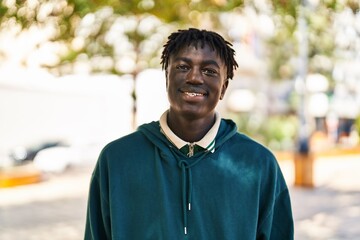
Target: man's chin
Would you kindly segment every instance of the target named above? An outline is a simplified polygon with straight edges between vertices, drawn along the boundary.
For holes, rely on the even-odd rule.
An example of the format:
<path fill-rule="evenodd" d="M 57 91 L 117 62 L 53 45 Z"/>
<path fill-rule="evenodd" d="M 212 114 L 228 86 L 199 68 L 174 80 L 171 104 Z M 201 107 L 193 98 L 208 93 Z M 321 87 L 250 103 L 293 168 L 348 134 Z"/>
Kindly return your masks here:
<path fill-rule="evenodd" d="M 206 113 L 203 109 L 195 108 L 187 108 L 189 109 L 184 109 L 180 112 L 178 114 L 182 116 L 184 118 L 188 120 L 195 120 L 203 118 L 209 115 L 209 113 L 207 110 Z"/>

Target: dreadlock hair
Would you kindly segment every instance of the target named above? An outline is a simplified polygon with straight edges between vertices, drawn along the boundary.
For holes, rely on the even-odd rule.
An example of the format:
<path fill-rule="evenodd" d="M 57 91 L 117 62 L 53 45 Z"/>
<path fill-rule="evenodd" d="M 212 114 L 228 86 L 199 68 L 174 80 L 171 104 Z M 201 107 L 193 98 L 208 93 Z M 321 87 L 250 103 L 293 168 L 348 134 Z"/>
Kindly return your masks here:
<path fill-rule="evenodd" d="M 206 30 L 201 30 L 193 28 L 190 28 L 186 30 L 178 30 L 177 32 L 173 32 L 168 38 L 168 40 L 165 45 L 162 53 L 161 58 L 162 69 L 165 70 L 167 69 L 169 61 L 171 55 L 177 54 L 182 48 L 187 47 L 193 44 L 196 48 L 199 44 L 202 49 L 207 43 L 212 49 L 212 50 L 216 51 L 220 58 L 225 64 L 227 68 L 227 79 L 232 79 L 234 75 L 234 71 L 238 66 L 238 65 L 234 57 L 235 53 L 231 43 L 227 41 L 221 36 L 214 32 Z"/>

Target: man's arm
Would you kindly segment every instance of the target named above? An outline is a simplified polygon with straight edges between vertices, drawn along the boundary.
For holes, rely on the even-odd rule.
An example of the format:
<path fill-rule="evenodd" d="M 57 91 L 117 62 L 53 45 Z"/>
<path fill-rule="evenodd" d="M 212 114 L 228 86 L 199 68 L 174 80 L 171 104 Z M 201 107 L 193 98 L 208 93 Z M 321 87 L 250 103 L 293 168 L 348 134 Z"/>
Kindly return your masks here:
<path fill-rule="evenodd" d="M 101 186 L 97 177 L 93 175 L 90 185 L 87 210 L 84 240 L 102 240 L 111 239 L 111 230 L 109 208 L 108 202 L 102 197 L 102 193 Z"/>
<path fill-rule="evenodd" d="M 294 240 L 294 229 L 292 212 L 290 198 L 288 189 L 285 189 L 278 195 L 276 199 L 272 210 L 263 223 L 258 233 L 257 240 L 280 240 L 278 239 L 285 240 Z"/>

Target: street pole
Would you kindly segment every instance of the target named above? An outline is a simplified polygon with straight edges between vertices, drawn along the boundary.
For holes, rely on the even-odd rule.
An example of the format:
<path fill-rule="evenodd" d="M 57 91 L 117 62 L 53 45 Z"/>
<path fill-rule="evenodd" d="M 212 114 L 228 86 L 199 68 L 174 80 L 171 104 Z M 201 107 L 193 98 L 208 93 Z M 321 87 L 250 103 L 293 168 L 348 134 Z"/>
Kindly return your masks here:
<path fill-rule="evenodd" d="M 296 146 L 294 160 L 295 158 L 295 185 L 297 186 L 314 187 L 313 178 L 313 155 L 311 150 L 310 141 L 311 133 L 308 114 L 307 99 L 306 77 L 308 73 L 308 32 L 306 20 L 304 14 L 304 10 L 307 5 L 307 0 L 303 0 L 301 3 L 298 20 L 299 50 L 299 55 L 298 74 L 296 80 L 296 87 L 299 97 L 298 115 L 299 121 L 299 126 Z"/>

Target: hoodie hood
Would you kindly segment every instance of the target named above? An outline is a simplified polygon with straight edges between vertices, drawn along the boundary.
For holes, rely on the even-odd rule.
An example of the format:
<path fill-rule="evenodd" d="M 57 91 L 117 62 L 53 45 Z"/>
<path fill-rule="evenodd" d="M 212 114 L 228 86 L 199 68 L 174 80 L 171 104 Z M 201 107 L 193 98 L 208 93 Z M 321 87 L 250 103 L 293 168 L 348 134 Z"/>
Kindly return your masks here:
<path fill-rule="evenodd" d="M 162 152 L 166 155 L 172 155 L 176 159 L 178 167 L 181 172 L 182 180 L 181 178 L 182 186 L 181 192 L 183 205 L 183 214 L 184 234 L 187 235 L 187 211 L 191 211 L 192 182 L 191 168 L 204 159 L 205 159 L 208 154 L 213 154 L 209 151 L 206 151 L 198 153 L 191 157 L 190 158 L 183 153 L 172 144 L 161 131 L 159 120 L 155 122 L 153 122 L 141 125 L 137 130 L 142 133 Z M 236 125 L 232 120 L 228 120 L 222 119 L 220 125 L 218 132 L 215 139 L 215 149 L 214 153 L 228 140 L 232 137 L 237 133 L 237 129 Z"/>

